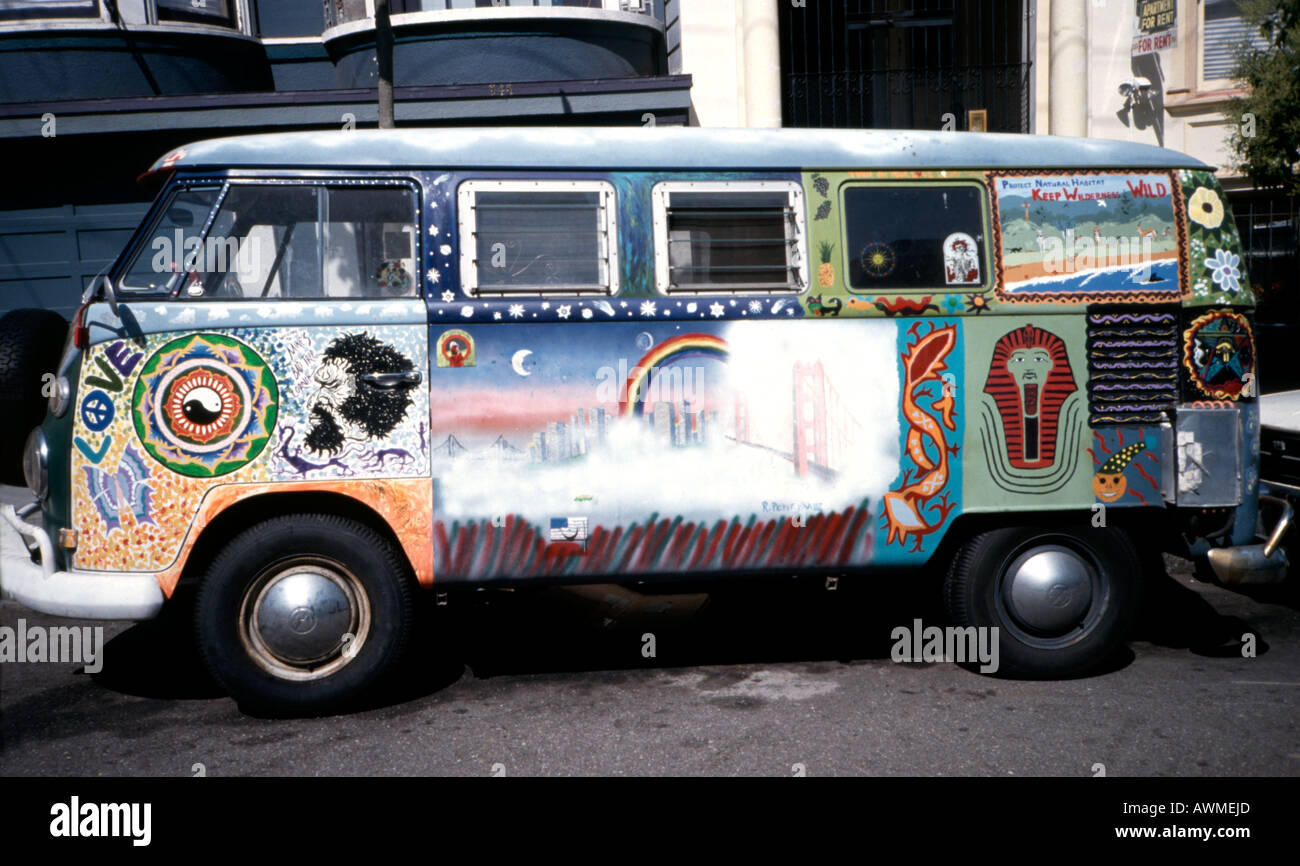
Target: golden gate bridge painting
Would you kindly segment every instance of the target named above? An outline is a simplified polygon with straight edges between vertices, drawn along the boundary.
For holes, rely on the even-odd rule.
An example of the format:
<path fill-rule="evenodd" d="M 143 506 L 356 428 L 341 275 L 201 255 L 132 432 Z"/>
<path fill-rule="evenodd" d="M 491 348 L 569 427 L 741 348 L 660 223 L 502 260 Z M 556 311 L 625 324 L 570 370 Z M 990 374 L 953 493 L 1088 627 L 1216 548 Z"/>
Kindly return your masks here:
<path fill-rule="evenodd" d="M 591 577 L 696 570 L 757 570 L 861 564 L 870 559 L 877 526 L 872 512 L 898 473 L 897 390 L 866 372 L 896 363 L 896 332 L 893 323 L 858 322 L 845 329 L 819 327 L 816 341 L 801 339 L 799 323 L 781 323 L 780 330 L 730 329 L 728 334 L 675 333 L 649 346 L 636 365 L 613 368 L 632 371 L 617 403 L 591 400 L 568 374 L 573 403 L 549 401 L 546 414 L 526 411 L 527 403 L 498 408 L 499 416 L 529 420 L 491 427 L 489 417 L 478 419 L 478 442 L 450 430 L 435 448 L 435 567 L 442 580 L 491 581 L 529 574 Z M 692 393 L 676 394 L 662 384 L 688 378 L 663 368 L 689 359 L 707 365 L 691 370 Z M 582 526 L 583 543 L 554 538 L 556 526 Z M 611 363 L 604 352 L 588 361 L 594 371 Z M 535 373 L 528 397 L 542 392 Z"/>

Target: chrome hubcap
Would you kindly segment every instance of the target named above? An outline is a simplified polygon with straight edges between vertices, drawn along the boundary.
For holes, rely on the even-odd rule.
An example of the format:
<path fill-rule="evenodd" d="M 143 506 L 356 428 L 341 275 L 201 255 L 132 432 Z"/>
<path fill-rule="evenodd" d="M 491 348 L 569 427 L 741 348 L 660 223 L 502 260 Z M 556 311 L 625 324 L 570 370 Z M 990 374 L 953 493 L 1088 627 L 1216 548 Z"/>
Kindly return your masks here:
<path fill-rule="evenodd" d="M 1046 636 L 1060 636 L 1082 626 L 1093 605 L 1098 577 L 1093 564 L 1068 547 L 1047 545 L 1032 549 L 1018 557 L 1006 572 L 1003 584 L 1002 600 L 1008 612 L 1023 627 L 1033 633 Z"/>
<path fill-rule="evenodd" d="M 313 557 L 300 557 L 286 563 L 277 564 L 253 581 L 244 597 L 240 615 L 240 636 L 245 648 L 260 666 L 280 678 L 295 680 L 317 679 L 334 672 L 349 662 L 362 647 L 370 627 L 369 599 L 357 578 L 337 563 Z"/>

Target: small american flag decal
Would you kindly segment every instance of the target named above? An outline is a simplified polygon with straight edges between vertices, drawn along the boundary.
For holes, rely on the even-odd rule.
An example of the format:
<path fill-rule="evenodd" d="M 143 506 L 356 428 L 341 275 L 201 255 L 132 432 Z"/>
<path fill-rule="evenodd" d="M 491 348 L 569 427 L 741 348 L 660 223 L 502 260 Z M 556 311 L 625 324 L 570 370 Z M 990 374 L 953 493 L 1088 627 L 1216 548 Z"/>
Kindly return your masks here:
<path fill-rule="evenodd" d="M 585 542 L 588 537 L 588 517 L 550 518 L 550 533 L 549 537 L 551 542 Z"/>

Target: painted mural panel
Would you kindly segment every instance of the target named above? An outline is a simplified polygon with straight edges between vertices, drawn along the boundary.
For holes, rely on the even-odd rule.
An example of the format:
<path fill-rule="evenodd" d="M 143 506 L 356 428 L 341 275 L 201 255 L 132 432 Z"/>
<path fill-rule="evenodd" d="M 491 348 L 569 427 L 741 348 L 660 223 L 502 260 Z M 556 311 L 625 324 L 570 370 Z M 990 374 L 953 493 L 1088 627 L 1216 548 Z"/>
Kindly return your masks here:
<path fill-rule="evenodd" d="M 1136 426 L 1108 427 L 1094 431 L 1093 440 L 1088 450 L 1091 457 L 1093 472 L 1091 483 L 1095 501 L 1105 506 L 1160 506 L 1164 503 L 1160 481 L 1164 470 L 1161 464 L 1163 457 L 1160 428 L 1153 426 Z"/>
<path fill-rule="evenodd" d="M 1086 384 L 1088 380 L 1084 323 L 1076 316 L 1000 317 L 967 326 L 968 360 L 966 382 L 975 421 L 966 451 L 967 465 L 965 508 L 1079 506 L 1089 503 L 1088 474 L 1083 463 L 1088 442 Z"/>
<path fill-rule="evenodd" d="M 1252 328 L 1246 316 L 1231 310 L 1211 310 L 1193 319 L 1183 336 L 1183 362 L 1191 386 L 1190 393 L 1215 400 L 1234 400 L 1254 396 L 1255 380 L 1255 348 Z"/>
<path fill-rule="evenodd" d="M 476 366 L 437 368 L 432 382 L 435 566 L 439 580 L 490 580 L 530 574 L 585 575 L 778 568 L 818 563 L 861 564 L 933 549 L 932 533 L 955 515 L 960 472 L 951 459 L 960 436 L 953 394 L 941 377 L 960 374 L 960 340 L 956 324 L 926 323 L 906 332 L 887 322 L 660 322 L 624 326 L 575 323 L 561 330 L 541 324 L 462 328 L 473 342 Z M 899 420 L 900 407 L 910 414 L 905 430 Z"/>
<path fill-rule="evenodd" d="M 902 389 L 901 418 L 904 423 L 902 477 L 885 496 L 883 519 L 887 543 L 876 562 L 906 561 L 899 553 L 922 555 L 933 551 L 959 510 L 963 466 L 959 457 L 965 437 L 964 410 L 958 402 L 964 347 L 959 323 L 933 319 L 901 328 L 900 380 Z"/>
<path fill-rule="evenodd" d="M 1179 251 L 1182 188 L 1168 172 L 1132 173 L 1048 173 L 991 173 L 989 178 L 994 196 L 1001 287 L 998 294 L 1006 301 L 1041 303 L 1076 303 L 1177 301 L 1188 292 L 1187 272 Z"/>
<path fill-rule="evenodd" d="M 238 327 L 182 333 L 172 331 L 98 344 L 87 351 L 78 390 L 72 455 L 73 521 L 81 543 L 75 553 L 75 567 L 94 570 L 162 571 L 173 563 L 205 494 L 216 485 L 293 481 L 320 482 L 326 487 L 342 479 L 428 476 L 428 395 L 423 378 L 428 362 L 424 326 L 370 325 L 315 327 L 288 324 L 271 328 Z M 417 374 L 420 379 L 386 388 L 371 387 L 368 380 L 387 374 Z"/>
<path fill-rule="evenodd" d="M 1182 170 L 1178 173 L 1186 206 L 1188 238 L 1188 254 L 1191 289 L 1189 303 L 1199 305 L 1230 304 L 1254 304 L 1253 294 L 1242 256 L 1239 233 L 1212 173 Z"/>

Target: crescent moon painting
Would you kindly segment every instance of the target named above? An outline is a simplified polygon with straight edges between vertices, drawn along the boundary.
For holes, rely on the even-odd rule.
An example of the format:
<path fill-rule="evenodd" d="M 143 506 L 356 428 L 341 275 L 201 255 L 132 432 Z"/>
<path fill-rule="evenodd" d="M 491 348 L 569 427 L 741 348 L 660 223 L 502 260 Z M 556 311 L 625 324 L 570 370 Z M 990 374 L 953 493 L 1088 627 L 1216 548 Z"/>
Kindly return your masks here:
<path fill-rule="evenodd" d="M 513 354 L 511 364 L 514 371 L 519 375 L 525 377 L 531 375 L 530 371 L 524 369 L 523 363 L 533 352 L 528 349 L 520 349 Z"/>

